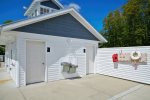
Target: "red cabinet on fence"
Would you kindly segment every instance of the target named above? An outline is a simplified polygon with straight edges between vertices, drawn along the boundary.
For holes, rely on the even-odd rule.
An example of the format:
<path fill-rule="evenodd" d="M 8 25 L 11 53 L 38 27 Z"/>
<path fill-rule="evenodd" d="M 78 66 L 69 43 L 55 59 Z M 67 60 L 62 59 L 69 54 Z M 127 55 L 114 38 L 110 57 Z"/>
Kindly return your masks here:
<path fill-rule="evenodd" d="M 112 56 L 113 62 L 118 62 L 118 54 L 113 54 Z"/>

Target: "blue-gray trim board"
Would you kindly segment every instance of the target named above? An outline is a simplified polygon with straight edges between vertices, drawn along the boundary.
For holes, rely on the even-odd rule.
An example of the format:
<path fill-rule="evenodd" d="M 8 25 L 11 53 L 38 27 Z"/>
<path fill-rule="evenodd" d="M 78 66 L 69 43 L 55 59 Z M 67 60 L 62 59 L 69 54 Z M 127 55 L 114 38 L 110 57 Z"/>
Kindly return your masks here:
<path fill-rule="evenodd" d="M 87 29 L 78 21 L 70 14 L 66 14 L 64 15 L 58 16 L 53 18 L 42 21 L 35 23 L 25 26 L 15 29 L 13 30 L 16 31 L 32 33 L 48 35 L 57 36 L 66 37 L 75 38 L 91 40 L 100 41 Z"/>

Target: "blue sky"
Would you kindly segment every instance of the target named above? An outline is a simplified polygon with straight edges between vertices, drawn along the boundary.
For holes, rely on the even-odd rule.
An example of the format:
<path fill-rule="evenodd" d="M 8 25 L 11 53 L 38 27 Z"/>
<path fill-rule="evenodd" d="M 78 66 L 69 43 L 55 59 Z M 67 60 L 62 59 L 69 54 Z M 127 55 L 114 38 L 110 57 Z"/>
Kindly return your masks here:
<path fill-rule="evenodd" d="M 60 0 L 61 3 L 66 6 L 75 6 L 79 11 L 82 16 L 98 30 L 98 31 L 102 29 L 103 23 L 104 18 L 108 15 L 109 12 L 114 11 L 114 10 L 119 8 L 124 4 L 125 4 L 127 0 Z M 24 7 L 28 7 L 32 1 L 33 0 L 1 0 L 0 7 L 0 24 L 7 20 L 13 20 L 15 21 L 26 18 L 23 15 L 25 11 Z"/>

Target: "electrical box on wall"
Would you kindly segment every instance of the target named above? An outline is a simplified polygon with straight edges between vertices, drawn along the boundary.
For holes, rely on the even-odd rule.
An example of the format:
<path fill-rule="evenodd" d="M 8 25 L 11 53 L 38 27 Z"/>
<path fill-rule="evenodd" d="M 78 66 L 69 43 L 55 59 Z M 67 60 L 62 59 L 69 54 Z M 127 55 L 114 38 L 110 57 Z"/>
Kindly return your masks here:
<path fill-rule="evenodd" d="M 50 52 L 50 47 L 47 47 L 47 52 Z"/>
<path fill-rule="evenodd" d="M 83 49 L 83 53 L 86 53 L 86 49 Z"/>

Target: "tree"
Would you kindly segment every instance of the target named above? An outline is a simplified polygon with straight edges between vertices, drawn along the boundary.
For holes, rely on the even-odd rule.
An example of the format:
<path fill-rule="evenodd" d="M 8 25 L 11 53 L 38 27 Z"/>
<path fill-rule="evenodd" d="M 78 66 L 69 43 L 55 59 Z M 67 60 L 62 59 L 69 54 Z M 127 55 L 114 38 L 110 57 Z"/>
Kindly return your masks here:
<path fill-rule="evenodd" d="M 103 26 L 104 24 L 103 30 L 101 31 L 104 36 L 105 36 L 108 41 L 108 43 L 103 45 L 103 47 L 113 47 L 124 46 L 122 47 L 129 46 L 141 46 L 150 45 L 150 0 L 128 0 L 128 2 L 124 5 L 123 5 L 121 9 L 116 10 L 110 13 L 109 14 L 104 20 Z"/>
<path fill-rule="evenodd" d="M 2 45 L 0 47 L 0 55 L 4 55 L 5 53 L 5 47 L 6 46 Z"/>
<path fill-rule="evenodd" d="M 2 23 L 4 24 L 8 24 L 13 22 L 13 20 L 8 20 L 4 22 Z"/>
<path fill-rule="evenodd" d="M 5 46 L 4 45 L 0 45 L 0 55 L 4 55 L 5 53 Z M 4 24 L 8 24 L 14 22 L 12 20 L 8 20 L 3 23 Z"/>

